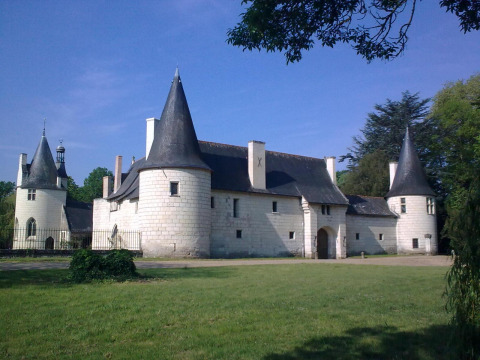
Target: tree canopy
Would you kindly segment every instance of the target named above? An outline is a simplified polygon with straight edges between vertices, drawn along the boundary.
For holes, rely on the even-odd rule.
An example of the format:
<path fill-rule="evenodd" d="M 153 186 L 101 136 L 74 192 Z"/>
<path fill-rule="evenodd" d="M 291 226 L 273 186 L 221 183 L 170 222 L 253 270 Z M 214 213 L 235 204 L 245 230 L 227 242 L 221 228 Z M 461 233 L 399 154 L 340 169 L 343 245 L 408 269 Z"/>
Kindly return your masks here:
<path fill-rule="evenodd" d="M 15 183 L 8 181 L 0 181 L 0 200 L 2 200 L 4 199 L 15 191 Z"/>
<path fill-rule="evenodd" d="M 113 176 L 113 173 L 106 168 L 98 167 L 94 169 L 84 181 L 84 186 L 81 187 L 76 184 L 73 178 L 69 177 L 67 184 L 67 194 L 68 198 L 73 200 L 85 202 L 92 202 L 96 198 L 102 197 L 103 189 L 103 176 Z"/>
<path fill-rule="evenodd" d="M 403 53 L 408 39 L 408 31 L 413 21 L 416 7 L 421 0 L 243 0 L 242 3 L 251 5 L 241 15 L 241 22 L 227 32 L 227 42 L 244 50 L 283 51 L 288 63 L 300 61 L 304 51 L 311 49 L 317 40 L 321 46 L 333 47 L 338 43 L 349 43 L 357 53 L 369 61 L 377 58 L 387 60 L 393 59 Z M 461 29 L 465 32 L 480 29 L 480 3 L 476 0 L 440 0 L 439 5 L 459 18 Z"/>

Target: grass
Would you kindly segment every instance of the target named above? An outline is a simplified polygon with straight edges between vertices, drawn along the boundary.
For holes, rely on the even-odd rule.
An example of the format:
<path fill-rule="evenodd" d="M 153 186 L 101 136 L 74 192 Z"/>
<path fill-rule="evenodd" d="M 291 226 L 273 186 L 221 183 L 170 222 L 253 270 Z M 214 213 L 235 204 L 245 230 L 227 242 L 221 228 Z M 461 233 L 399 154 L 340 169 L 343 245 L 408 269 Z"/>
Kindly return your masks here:
<path fill-rule="evenodd" d="M 0 358 L 19 359 L 103 359 L 263 359 L 268 360 L 309 359 L 445 359 L 449 357 L 447 342 L 448 332 L 448 318 L 443 309 L 444 267 L 410 267 L 362 266 L 335 264 L 290 264 L 288 265 L 140 270 L 147 277 L 140 281 L 123 283 L 107 282 L 76 285 L 65 282 L 66 270 L 20 271 L 0 272 Z"/>

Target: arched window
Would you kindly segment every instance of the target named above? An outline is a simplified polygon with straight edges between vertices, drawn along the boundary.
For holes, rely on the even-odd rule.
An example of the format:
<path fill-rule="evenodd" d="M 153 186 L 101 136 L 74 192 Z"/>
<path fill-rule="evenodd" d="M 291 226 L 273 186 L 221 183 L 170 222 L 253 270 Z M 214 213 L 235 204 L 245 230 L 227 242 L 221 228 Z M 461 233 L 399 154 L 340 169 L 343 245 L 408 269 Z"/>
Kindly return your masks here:
<path fill-rule="evenodd" d="M 36 222 L 34 218 L 30 218 L 27 223 L 27 236 L 36 236 Z"/>

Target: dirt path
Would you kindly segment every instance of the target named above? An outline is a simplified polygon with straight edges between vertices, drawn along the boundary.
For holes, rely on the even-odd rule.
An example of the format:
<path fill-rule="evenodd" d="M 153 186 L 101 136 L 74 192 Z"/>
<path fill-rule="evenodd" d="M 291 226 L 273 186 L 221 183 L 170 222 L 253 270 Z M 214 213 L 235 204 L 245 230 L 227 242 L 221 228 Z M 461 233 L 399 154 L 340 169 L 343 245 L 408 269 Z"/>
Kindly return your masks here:
<path fill-rule="evenodd" d="M 305 263 L 316 264 L 320 263 L 339 264 L 370 265 L 397 266 L 444 266 L 446 267 L 451 265 L 451 256 L 409 256 L 387 257 L 368 257 L 364 259 L 355 258 L 324 260 L 300 259 L 254 259 L 232 260 L 181 260 L 159 261 L 135 261 L 136 265 L 138 269 L 155 268 L 213 267 L 226 266 L 265 265 L 280 264 L 296 264 Z M 0 262 L 0 271 L 21 270 L 64 269 L 68 268 L 69 262 L 24 262 Z"/>

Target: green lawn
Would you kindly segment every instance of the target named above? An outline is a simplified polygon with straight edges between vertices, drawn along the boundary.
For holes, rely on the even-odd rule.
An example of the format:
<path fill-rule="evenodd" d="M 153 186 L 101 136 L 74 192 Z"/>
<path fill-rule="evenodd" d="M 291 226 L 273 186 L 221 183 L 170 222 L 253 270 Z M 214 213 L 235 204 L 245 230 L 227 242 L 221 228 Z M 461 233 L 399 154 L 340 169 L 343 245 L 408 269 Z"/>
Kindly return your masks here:
<path fill-rule="evenodd" d="M 67 270 L 20 271 L 0 272 L 0 358 L 25 359 L 236 359 L 448 359 L 448 318 L 443 309 L 444 301 L 442 297 L 446 268 L 365 266 L 334 264 L 292 264 L 259 266 L 141 270 L 151 278 L 135 282 L 118 283 L 110 282 L 74 285 L 64 282 Z"/>

